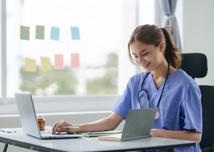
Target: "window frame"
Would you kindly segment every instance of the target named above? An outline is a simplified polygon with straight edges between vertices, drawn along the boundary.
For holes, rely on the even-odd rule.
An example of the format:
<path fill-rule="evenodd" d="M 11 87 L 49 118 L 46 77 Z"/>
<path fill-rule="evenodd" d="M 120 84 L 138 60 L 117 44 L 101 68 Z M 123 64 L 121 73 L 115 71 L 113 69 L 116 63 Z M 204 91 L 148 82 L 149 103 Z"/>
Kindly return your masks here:
<path fill-rule="evenodd" d="M 100 111 L 111 111 L 116 103 L 119 99 L 120 97 L 119 95 L 105 96 L 101 96 L 95 95 L 97 96 L 65 96 L 39 97 L 33 96 L 34 105 L 35 107 L 36 113 L 44 114 L 51 113 L 60 113 L 79 112 Z M 18 109 L 16 104 L 15 103 L 15 98 L 11 98 L 13 97 L 7 99 L 7 104 L 5 105 L 0 105 L 0 115 L 19 114 Z"/>
<path fill-rule="evenodd" d="M 7 25 L 6 22 L 6 0 L 1 0 L 0 5 L 1 12 L 0 17 L 1 18 L 0 23 L 1 21 L 0 28 L 1 38 L 0 42 L 1 48 L 1 64 L 0 68 L 1 74 L 1 97 L 0 104 L 6 104 L 7 102 L 7 88 L 6 84 L 7 80 L 7 67 L 6 69 L 7 64 L 5 63 L 7 63 L 6 56 L 6 25 Z"/>

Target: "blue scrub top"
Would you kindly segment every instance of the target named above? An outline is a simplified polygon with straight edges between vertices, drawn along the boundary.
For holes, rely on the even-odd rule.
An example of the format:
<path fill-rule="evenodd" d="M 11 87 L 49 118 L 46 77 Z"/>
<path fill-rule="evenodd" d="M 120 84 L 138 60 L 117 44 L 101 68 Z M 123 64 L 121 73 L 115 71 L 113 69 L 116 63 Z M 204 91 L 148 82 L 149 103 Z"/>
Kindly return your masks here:
<path fill-rule="evenodd" d="M 194 129 L 198 132 L 202 132 L 202 118 L 201 97 L 201 93 L 199 87 L 195 81 L 181 69 L 179 69 L 172 73 L 168 78 L 166 82 L 162 97 L 159 106 L 158 110 L 160 114 L 159 119 L 154 120 L 152 128 L 157 129 L 162 129 L 174 131 L 180 131 L 188 129 Z M 141 83 L 146 73 L 147 72 L 142 72 L 131 77 L 128 83 L 126 88 L 118 101 L 112 111 L 117 113 L 125 117 L 126 120 L 129 109 L 139 109 L 137 98 L 137 93 L 141 87 Z M 156 87 L 153 78 L 151 71 L 145 80 L 143 85 L 143 89 L 146 89 L 148 93 L 150 102 L 149 105 L 150 108 L 156 108 L 162 89 L 164 82 L 157 88 Z M 175 148 L 175 152 L 187 151 L 190 152 L 200 152 L 200 146 L 198 145 L 196 146 L 187 147 L 179 148 Z M 140 99 L 140 103 L 142 108 L 147 108 L 147 101 L 145 92 L 141 92 L 139 96 L 143 95 Z"/>

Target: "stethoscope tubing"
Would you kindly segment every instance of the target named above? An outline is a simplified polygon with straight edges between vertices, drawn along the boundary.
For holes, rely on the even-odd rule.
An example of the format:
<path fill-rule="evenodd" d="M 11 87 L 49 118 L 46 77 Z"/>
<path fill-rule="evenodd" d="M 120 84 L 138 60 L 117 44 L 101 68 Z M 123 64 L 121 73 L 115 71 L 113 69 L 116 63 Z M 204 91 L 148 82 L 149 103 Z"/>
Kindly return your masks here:
<path fill-rule="evenodd" d="M 143 84 L 146 78 L 150 72 L 147 72 L 143 79 L 142 84 L 141 82 L 141 87 L 137 94 L 138 106 L 139 104 L 140 109 L 142 109 L 140 103 L 140 98 L 144 95 L 142 95 L 139 97 L 140 92 L 142 91 L 146 92 L 147 100 L 147 108 L 149 108 L 149 96 L 147 90 L 146 90 L 142 88 L 143 86 Z M 163 92 L 165 87 L 166 81 L 167 81 L 170 70 L 170 62 L 168 62 L 168 70 L 164 83 L 161 93 L 159 98 L 158 103 L 156 107 L 158 108 L 160 103 L 160 101 L 162 97 Z"/>

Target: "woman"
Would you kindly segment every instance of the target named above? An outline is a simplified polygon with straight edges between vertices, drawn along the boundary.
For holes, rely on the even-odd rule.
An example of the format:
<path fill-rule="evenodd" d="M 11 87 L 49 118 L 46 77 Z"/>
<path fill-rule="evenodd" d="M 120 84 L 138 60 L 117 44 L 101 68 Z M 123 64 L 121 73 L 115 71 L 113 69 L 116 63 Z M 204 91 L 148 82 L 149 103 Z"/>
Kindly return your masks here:
<path fill-rule="evenodd" d="M 159 116 L 154 122 L 149 136 L 156 137 L 189 140 L 197 141 L 198 145 L 189 147 L 180 148 L 176 148 L 175 152 L 181 151 L 196 152 L 201 151 L 199 144 L 201 139 L 202 127 L 201 93 L 198 86 L 194 80 L 182 70 L 180 69 L 181 63 L 181 57 L 180 50 L 175 46 L 170 34 L 166 28 L 159 28 L 154 25 L 143 25 L 136 28 L 132 34 L 128 46 L 129 55 L 131 62 L 143 67 L 146 72 L 139 73 L 131 77 L 123 94 L 113 109 L 112 114 L 108 117 L 89 124 L 79 125 L 81 132 L 99 131 L 115 129 L 123 119 L 126 119 L 129 109 L 150 108 L 158 108 Z M 67 131 L 62 129 L 60 130 L 59 127 L 66 126 L 73 126 L 67 122 L 63 121 L 55 124 L 53 128 L 53 133 L 59 131 Z M 146 101 L 148 96 L 149 102 Z"/>

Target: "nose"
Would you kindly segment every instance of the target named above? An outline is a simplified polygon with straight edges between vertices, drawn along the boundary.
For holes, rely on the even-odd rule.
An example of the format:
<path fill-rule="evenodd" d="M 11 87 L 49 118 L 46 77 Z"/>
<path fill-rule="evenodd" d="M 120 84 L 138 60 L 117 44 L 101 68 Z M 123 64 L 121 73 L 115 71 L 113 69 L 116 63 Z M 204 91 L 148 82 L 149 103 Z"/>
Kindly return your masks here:
<path fill-rule="evenodd" d="M 144 63 L 144 58 L 140 56 L 138 58 L 138 62 L 137 60 L 138 64 L 140 64 L 140 65 Z"/>

